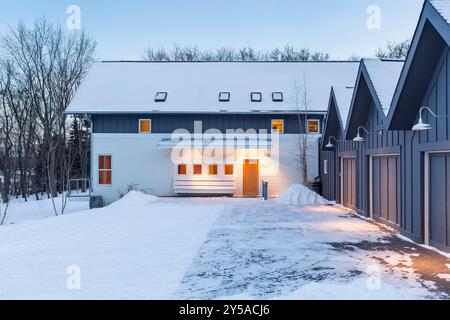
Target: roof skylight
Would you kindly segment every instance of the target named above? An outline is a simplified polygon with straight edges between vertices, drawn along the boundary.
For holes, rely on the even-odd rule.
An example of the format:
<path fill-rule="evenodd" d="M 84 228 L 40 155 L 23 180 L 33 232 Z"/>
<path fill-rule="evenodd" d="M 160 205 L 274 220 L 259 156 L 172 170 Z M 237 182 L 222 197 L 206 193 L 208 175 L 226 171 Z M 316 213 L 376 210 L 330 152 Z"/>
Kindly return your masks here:
<path fill-rule="evenodd" d="M 167 92 L 157 92 L 157 93 L 155 97 L 155 102 L 165 102 L 167 98 Z"/>
<path fill-rule="evenodd" d="M 283 93 L 281 92 L 273 92 L 272 95 L 272 101 L 275 102 L 283 102 Z"/>
<path fill-rule="evenodd" d="M 219 97 L 219 101 L 222 102 L 229 102 L 230 100 L 230 96 L 231 96 L 230 92 L 220 92 Z"/>
<path fill-rule="evenodd" d="M 261 102 L 262 100 L 262 93 L 260 92 L 252 92 L 251 95 L 251 101 L 254 102 Z"/>

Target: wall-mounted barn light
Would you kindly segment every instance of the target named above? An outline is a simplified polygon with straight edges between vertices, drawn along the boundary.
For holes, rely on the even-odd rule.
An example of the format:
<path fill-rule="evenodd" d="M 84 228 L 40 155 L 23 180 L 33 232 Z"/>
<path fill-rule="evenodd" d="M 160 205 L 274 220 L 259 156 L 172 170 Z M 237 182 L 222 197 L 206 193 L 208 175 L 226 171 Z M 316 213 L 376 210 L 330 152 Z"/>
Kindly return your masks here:
<path fill-rule="evenodd" d="M 324 147 L 329 148 L 331 149 L 335 147 L 335 146 L 336 145 L 332 144 L 331 139 L 334 139 L 336 143 L 337 142 L 339 141 L 333 136 L 330 136 L 328 144 Z"/>
<path fill-rule="evenodd" d="M 417 124 L 413 126 L 412 131 L 424 131 L 432 129 L 432 126 L 429 124 L 423 122 L 423 111 L 428 111 L 433 117 L 438 118 L 445 118 L 449 116 L 436 115 L 429 107 L 425 106 L 424 106 L 420 109 L 419 114 L 420 116 Z"/>
<path fill-rule="evenodd" d="M 355 142 L 365 142 L 365 137 L 364 139 L 361 135 L 361 129 L 365 131 L 367 134 L 371 134 L 370 133 L 365 127 L 361 126 L 359 126 L 357 132 L 357 136 L 352 140 Z"/>

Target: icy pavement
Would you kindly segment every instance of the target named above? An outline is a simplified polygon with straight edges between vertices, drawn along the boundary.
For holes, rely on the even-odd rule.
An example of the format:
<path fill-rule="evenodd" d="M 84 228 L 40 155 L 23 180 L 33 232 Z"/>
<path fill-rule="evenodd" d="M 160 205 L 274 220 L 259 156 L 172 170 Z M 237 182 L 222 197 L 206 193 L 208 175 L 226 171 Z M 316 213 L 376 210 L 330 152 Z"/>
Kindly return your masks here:
<path fill-rule="evenodd" d="M 448 259 L 395 237 L 389 232 L 372 223 L 362 220 L 339 208 L 331 206 L 295 207 L 257 200 L 241 200 L 227 205 L 212 228 L 206 240 L 198 252 L 175 294 L 176 298 L 195 299 L 342 299 L 398 299 L 449 298 L 450 290 Z M 424 256 L 437 261 L 437 270 L 432 270 L 429 265 L 414 261 Z"/>

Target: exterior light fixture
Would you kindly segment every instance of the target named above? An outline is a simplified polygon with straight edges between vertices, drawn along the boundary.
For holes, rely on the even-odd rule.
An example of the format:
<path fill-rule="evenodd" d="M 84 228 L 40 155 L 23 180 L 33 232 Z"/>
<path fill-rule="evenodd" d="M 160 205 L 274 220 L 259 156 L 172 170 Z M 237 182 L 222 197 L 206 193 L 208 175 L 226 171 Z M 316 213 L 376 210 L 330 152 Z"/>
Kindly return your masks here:
<path fill-rule="evenodd" d="M 329 141 L 329 143 L 324 147 L 332 149 L 336 146 L 333 144 L 332 145 L 331 139 L 334 139 L 337 143 L 338 141 L 334 136 L 330 136 Z"/>
<path fill-rule="evenodd" d="M 371 134 L 370 133 L 365 127 L 361 126 L 360 126 L 357 131 L 357 136 L 352 140 L 355 142 L 365 142 L 365 137 L 364 139 L 361 135 L 361 129 L 363 129 L 367 134 Z"/>
<path fill-rule="evenodd" d="M 423 111 L 428 111 L 432 116 L 436 118 L 441 118 L 446 117 L 448 116 L 440 116 L 435 114 L 429 107 L 425 106 L 424 106 L 420 109 L 419 114 L 420 116 L 417 124 L 413 126 L 412 131 L 426 131 L 432 129 L 432 127 L 430 124 L 424 123 L 423 118 Z"/>

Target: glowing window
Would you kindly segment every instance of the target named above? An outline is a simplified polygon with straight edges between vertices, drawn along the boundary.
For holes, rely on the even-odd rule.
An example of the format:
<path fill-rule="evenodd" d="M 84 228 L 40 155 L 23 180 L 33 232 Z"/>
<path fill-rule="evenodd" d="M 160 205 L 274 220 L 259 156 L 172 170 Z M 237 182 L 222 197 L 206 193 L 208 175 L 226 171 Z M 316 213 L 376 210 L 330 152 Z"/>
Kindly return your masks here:
<path fill-rule="evenodd" d="M 202 173 L 202 165 L 194 165 L 194 175 L 201 175 Z"/>
<path fill-rule="evenodd" d="M 149 119 L 140 119 L 139 122 L 139 133 L 151 133 L 151 120 Z"/>
<path fill-rule="evenodd" d="M 318 120 L 308 120 L 307 124 L 308 132 L 309 133 L 320 133 L 320 121 Z"/>
<path fill-rule="evenodd" d="M 216 165 L 209 165 L 209 175 L 217 175 L 218 173 L 218 166 Z"/>
<path fill-rule="evenodd" d="M 234 166 L 232 165 L 225 165 L 225 175 L 233 175 L 234 173 Z"/>
<path fill-rule="evenodd" d="M 262 100 L 262 93 L 260 92 L 252 92 L 251 95 L 251 101 L 254 102 L 261 102 Z"/>
<path fill-rule="evenodd" d="M 187 173 L 187 165 L 185 164 L 181 164 L 179 165 L 178 166 L 178 175 L 186 175 Z"/>
<path fill-rule="evenodd" d="M 281 120 L 277 119 L 279 120 L 272 120 L 272 126 L 271 124 L 272 132 L 273 133 L 284 133 L 284 120 Z"/>
<path fill-rule="evenodd" d="M 112 183 L 112 179 L 111 160 L 111 156 L 109 155 L 102 155 L 100 156 L 99 157 L 98 167 L 99 183 L 101 185 L 111 185 Z"/>

